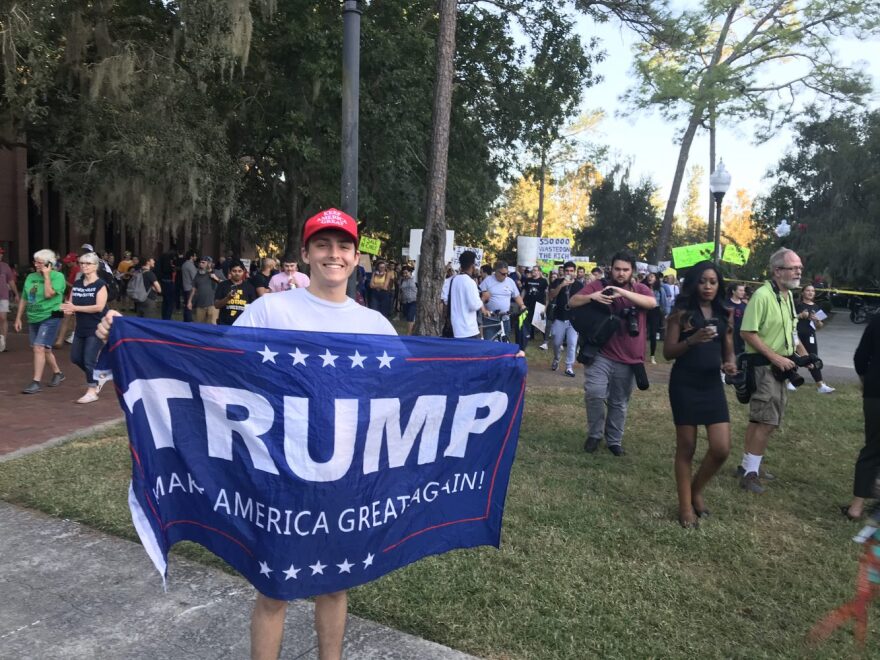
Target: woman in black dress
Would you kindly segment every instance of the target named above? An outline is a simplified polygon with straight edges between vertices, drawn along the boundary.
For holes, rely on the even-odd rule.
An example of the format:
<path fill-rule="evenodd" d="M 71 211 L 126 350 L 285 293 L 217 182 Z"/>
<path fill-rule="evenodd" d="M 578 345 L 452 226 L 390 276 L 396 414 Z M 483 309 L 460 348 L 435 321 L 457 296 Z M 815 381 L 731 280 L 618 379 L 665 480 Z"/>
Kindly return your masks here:
<path fill-rule="evenodd" d="M 823 322 L 817 317 L 820 307 L 815 302 L 816 288 L 811 284 L 807 284 L 802 290 L 800 300 L 796 305 L 797 323 L 797 331 L 800 341 L 809 353 L 818 355 L 818 345 L 816 339 L 816 331 L 823 327 Z M 830 387 L 825 383 L 820 369 L 810 368 L 810 372 L 817 386 L 817 392 L 821 394 L 828 394 L 834 392 L 835 388 Z M 789 382 L 787 386 L 789 390 L 797 389 Z"/>
<path fill-rule="evenodd" d="M 679 523 L 686 528 L 696 527 L 699 518 L 709 514 L 702 496 L 705 486 L 726 460 L 730 449 L 730 431 L 728 407 L 719 370 L 729 374 L 736 374 L 729 314 L 724 304 L 724 281 L 713 262 L 705 261 L 694 266 L 687 275 L 667 322 L 667 333 L 664 345 L 664 358 L 674 360 L 669 383 L 669 395 L 676 431 L 675 473 L 679 504 Z M 706 426 L 709 448 L 695 477 L 691 478 L 698 426 Z"/>

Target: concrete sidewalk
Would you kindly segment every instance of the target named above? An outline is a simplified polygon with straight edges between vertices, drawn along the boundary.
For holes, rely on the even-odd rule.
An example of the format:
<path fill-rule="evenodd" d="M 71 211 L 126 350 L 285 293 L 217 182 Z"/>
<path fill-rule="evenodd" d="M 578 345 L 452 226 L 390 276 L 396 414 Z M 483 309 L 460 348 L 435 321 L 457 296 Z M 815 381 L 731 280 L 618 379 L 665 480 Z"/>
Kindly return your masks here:
<path fill-rule="evenodd" d="M 249 657 L 249 618 L 255 591 L 245 580 L 174 556 L 170 561 L 168 593 L 163 592 L 161 580 L 140 545 L 112 537 L 80 525 L 0 502 L 0 658 L 31 659 L 87 659 L 242 658 Z M 439 645 L 351 616 L 346 631 L 345 658 L 420 659 L 465 659 L 471 657 Z M 289 606 L 282 659 L 317 658 L 316 641 L 312 627 L 313 607 L 306 601 L 295 601 Z"/>

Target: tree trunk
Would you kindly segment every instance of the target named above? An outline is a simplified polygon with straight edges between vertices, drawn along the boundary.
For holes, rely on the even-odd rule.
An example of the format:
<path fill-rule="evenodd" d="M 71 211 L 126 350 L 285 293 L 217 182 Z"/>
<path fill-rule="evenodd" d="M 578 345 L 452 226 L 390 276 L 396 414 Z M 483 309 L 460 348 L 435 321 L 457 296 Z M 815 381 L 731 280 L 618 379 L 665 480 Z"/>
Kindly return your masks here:
<path fill-rule="evenodd" d="M 541 155 L 540 172 L 539 193 L 538 210 L 537 233 L 537 237 L 542 237 L 544 213 L 545 176 L 546 158 L 546 152 L 542 150 Z"/>
<path fill-rule="evenodd" d="M 682 139 L 672 186 L 665 211 L 660 233 L 657 244 L 656 260 L 662 260 L 666 259 L 667 250 L 676 206 L 690 150 L 696 131 L 700 124 L 702 116 L 702 107 L 697 106 L 693 109 L 687 128 Z"/>
<path fill-rule="evenodd" d="M 662 260 L 666 258 L 667 249 L 679 193 L 691 146 L 697 129 L 703 119 L 707 103 L 712 103 L 711 98 L 700 102 L 696 102 L 689 119 L 688 126 L 682 140 L 672 187 L 664 215 L 663 222 L 657 245 L 656 260 Z M 729 9 L 724 23 L 715 44 L 712 58 L 701 80 L 696 98 L 705 99 L 706 90 L 712 83 L 715 68 L 720 61 L 735 14 L 741 2 L 734 2 Z"/>
<path fill-rule="evenodd" d="M 454 55 L 455 51 L 456 0 L 439 0 L 439 29 L 437 42 L 431 148 L 425 222 L 420 253 L 418 278 L 419 296 L 414 335 L 439 336 L 442 324 L 439 305 L 440 295 L 445 274 L 444 256 L 445 252 L 446 223 L 445 212 Z"/>
<path fill-rule="evenodd" d="M 713 103 L 709 108 L 709 145 L 710 153 L 709 176 L 711 177 L 715 170 L 716 162 L 716 127 L 715 108 Z M 714 241 L 715 229 L 715 205 L 714 200 L 710 194 L 708 221 L 707 241 Z"/>

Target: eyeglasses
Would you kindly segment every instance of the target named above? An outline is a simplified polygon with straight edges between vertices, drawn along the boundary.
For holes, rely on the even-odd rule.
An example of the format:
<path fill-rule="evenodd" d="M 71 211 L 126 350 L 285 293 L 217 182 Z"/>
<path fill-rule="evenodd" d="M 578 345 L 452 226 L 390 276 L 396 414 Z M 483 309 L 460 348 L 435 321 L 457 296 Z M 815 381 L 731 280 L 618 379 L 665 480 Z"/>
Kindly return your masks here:
<path fill-rule="evenodd" d="M 78 265 L 82 266 L 87 265 L 97 265 L 97 264 L 87 261 L 77 261 Z"/>
<path fill-rule="evenodd" d="M 508 271 L 504 270 L 505 271 L 496 271 L 496 274 L 503 275 L 505 276 L 508 275 Z"/>

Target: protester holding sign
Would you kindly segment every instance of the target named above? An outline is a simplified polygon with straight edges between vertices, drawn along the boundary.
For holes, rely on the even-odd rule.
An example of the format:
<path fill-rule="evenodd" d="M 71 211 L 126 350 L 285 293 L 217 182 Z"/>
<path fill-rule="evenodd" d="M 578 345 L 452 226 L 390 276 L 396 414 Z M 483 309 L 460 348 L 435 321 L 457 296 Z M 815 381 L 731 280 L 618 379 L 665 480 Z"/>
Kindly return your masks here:
<path fill-rule="evenodd" d="M 523 285 L 523 297 L 528 314 L 527 318 L 523 326 L 522 338 L 520 344 L 520 348 L 524 351 L 532 332 L 532 323 L 534 319 L 535 307 L 538 302 L 546 307 L 548 300 L 548 283 L 546 279 L 538 266 L 533 266 L 529 276 L 524 278 Z M 546 333 L 544 333 L 544 340 L 546 343 Z"/>

